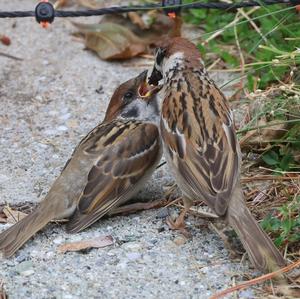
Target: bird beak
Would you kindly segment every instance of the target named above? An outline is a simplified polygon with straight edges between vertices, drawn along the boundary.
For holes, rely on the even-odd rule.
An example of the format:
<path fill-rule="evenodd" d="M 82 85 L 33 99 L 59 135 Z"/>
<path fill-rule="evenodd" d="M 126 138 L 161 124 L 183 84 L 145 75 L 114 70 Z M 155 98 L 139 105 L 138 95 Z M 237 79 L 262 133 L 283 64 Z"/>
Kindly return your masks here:
<path fill-rule="evenodd" d="M 146 100 L 149 99 L 160 91 L 162 87 L 162 85 L 154 85 L 150 84 L 146 81 L 142 82 L 138 89 L 138 91 L 139 97 L 140 97 Z"/>

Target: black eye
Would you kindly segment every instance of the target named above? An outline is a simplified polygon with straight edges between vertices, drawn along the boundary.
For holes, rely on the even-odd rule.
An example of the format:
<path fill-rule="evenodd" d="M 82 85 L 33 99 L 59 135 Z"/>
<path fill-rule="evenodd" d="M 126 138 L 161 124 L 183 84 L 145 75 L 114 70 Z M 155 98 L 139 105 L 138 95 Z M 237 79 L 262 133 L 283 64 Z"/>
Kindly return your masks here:
<path fill-rule="evenodd" d="M 133 99 L 134 95 L 135 94 L 131 91 L 128 91 L 128 93 L 127 91 L 123 97 L 124 101 L 129 101 Z"/>

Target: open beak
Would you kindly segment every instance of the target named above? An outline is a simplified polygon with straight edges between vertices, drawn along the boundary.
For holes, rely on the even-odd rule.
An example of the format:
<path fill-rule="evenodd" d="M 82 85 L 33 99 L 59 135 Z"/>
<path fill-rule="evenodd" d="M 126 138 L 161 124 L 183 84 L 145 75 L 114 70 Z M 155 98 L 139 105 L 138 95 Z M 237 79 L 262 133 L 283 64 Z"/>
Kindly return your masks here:
<path fill-rule="evenodd" d="M 141 98 L 146 99 L 147 99 L 158 93 L 161 89 L 162 87 L 162 85 L 157 85 L 157 86 L 150 84 L 146 81 L 142 82 L 140 86 L 139 85 L 138 93 Z"/>

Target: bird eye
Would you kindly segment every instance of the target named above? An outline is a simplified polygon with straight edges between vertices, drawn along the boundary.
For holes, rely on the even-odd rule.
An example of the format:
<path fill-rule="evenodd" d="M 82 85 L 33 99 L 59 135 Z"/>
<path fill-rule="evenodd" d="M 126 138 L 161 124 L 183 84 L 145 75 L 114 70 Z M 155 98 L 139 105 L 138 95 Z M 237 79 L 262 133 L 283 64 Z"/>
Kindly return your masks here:
<path fill-rule="evenodd" d="M 133 99 L 134 95 L 135 94 L 131 91 L 129 91 L 125 93 L 124 98 L 123 96 L 124 101 L 129 101 Z"/>

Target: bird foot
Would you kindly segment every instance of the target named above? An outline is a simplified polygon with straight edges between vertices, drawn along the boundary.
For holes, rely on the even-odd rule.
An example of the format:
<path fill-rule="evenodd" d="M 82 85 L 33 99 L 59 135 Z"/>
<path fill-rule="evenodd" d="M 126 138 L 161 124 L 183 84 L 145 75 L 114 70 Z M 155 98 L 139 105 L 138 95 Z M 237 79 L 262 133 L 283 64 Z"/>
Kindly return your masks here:
<path fill-rule="evenodd" d="M 172 217 L 168 217 L 166 220 L 167 225 L 168 225 L 171 230 L 177 230 L 181 232 L 186 238 L 191 238 L 191 234 L 186 228 L 185 222 L 184 221 L 184 217 L 181 217 L 181 215 L 174 221 L 170 218 Z"/>

